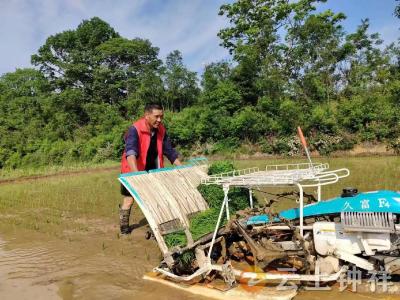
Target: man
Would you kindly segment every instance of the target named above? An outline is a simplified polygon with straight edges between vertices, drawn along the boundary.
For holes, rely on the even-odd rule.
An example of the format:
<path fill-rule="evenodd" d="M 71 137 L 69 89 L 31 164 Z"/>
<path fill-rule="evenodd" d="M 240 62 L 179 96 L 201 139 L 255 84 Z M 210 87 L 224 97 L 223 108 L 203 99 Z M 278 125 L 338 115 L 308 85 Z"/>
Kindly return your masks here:
<path fill-rule="evenodd" d="M 145 106 L 144 116 L 132 124 L 124 138 L 125 142 L 125 150 L 122 156 L 121 165 L 121 173 L 125 173 L 150 170 L 164 167 L 163 155 L 165 155 L 171 163 L 177 166 L 181 164 L 176 151 L 172 146 L 169 138 L 166 133 L 166 130 L 162 123 L 164 114 L 163 109 L 160 105 L 152 103 Z M 128 234 L 132 231 L 129 225 L 129 218 L 132 204 L 134 199 L 122 184 L 121 187 L 121 194 L 124 196 L 123 203 L 120 208 L 120 228 L 121 234 Z"/>

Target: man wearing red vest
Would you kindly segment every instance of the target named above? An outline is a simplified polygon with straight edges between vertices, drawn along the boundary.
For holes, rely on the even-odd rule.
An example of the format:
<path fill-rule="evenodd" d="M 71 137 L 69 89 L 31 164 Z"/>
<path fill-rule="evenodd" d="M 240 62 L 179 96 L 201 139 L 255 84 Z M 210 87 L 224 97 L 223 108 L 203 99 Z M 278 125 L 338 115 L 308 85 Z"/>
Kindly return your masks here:
<path fill-rule="evenodd" d="M 121 173 L 125 173 L 150 170 L 164 167 L 163 157 L 165 154 L 171 163 L 177 166 L 181 164 L 176 151 L 172 146 L 162 122 L 164 113 L 162 107 L 157 104 L 146 104 L 144 116 L 132 124 L 124 138 L 125 142 L 125 149 L 122 156 L 121 163 Z M 134 199 L 122 184 L 121 187 L 121 193 L 124 197 L 122 206 L 120 208 L 120 229 L 122 234 L 128 234 L 132 231 L 129 225 L 129 218 L 132 204 Z"/>

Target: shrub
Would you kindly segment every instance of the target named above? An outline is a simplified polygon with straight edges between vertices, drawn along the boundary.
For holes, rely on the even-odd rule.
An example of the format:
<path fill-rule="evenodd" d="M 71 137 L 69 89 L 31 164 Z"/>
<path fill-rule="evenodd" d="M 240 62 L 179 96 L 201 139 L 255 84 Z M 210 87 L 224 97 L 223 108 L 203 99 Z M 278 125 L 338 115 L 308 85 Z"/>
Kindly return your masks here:
<path fill-rule="evenodd" d="M 246 140 L 253 142 L 255 142 L 259 140 L 261 136 L 265 136 L 276 130 L 274 121 L 263 113 L 255 108 L 250 106 L 246 106 L 237 112 L 231 119 L 230 129 L 231 135 L 235 137 L 239 137 L 241 141 Z"/>
<path fill-rule="evenodd" d="M 265 140 L 260 141 L 258 144 L 260 148 L 262 153 L 266 153 L 271 154 L 273 153 L 273 147 L 271 143 L 267 140 L 263 139 Z"/>
<path fill-rule="evenodd" d="M 219 161 L 215 162 L 211 165 L 210 166 L 208 172 L 209 175 L 217 174 L 227 172 L 233 171 L 235 169 L 232 161 L 228 161 L 224 160 L 225 161 Z"/>
<path fill-rule="evenodd" d="M 291 156 L 300 154 L 301 152 L 302 147 L 300 142 L 297 136 L 293 136 L 289 137 L 285 136 L 287 137 L 283 137 L 271 139 L 270 143 L 271 143 L 272 152 L 275 154 L 283 155 L 287 155 Z"/>
<path fill-rule="evenodd" d="M 393 149 L 396 154 L 399 155 L 400 155 L 400 137 L 398 137 L 398 138 L 390 142 L 388 146 L 389 149 Z"/>
<path fill-rule="evenodd" d="M 237 149 L 240 145 L 240 141 L 238 138 L 234 137 L 229 137 L 215 143 L 212 148 L 211 151 L 212 154 L 218 153 L 227 154 L 231 153 Z"/>
<path fill-rule="evenodd" d="M 345 134 L 334 136 L 325 134 L 321 134 L 316 137 L 312 139 L 310 143 L 312 147 L 318 151 L 322 155 L 327 155 L 335 151 L 342 150 L 349 150 L 353 148 L 356 143 L 356 139 L 351 135 Z"/>

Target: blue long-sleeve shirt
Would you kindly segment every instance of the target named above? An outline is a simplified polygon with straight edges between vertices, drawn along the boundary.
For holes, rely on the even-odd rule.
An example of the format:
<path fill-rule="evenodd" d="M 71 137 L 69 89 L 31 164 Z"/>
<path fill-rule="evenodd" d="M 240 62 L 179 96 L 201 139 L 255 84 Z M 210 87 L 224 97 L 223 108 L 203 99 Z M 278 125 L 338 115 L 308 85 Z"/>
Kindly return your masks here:
<path fill-rule="evenodd" d="M 139 156 L 140 149 L 138 140 L 139 140 L 137 129 L 133 126 L 131 126 L 128 131 L 127 135 L 125 137 L 125 147 L 126 157 L 133 155 L 137 157 Z M 173 148 L 170 140 L 167 134 L 168 133 L 165 133 L 163 141 L 163 155 L 165 155 L 172 164 L 178 157 L 178 152 Z M 152 134 L 156 134 L 156 131 L 153 131 Z"/>

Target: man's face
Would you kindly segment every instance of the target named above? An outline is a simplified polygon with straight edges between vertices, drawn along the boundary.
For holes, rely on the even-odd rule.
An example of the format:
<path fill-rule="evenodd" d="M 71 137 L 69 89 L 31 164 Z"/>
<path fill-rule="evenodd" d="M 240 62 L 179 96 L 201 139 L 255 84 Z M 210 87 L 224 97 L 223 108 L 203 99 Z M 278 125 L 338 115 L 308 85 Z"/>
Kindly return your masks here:
<path fill-rule="evenodd" d="M 157 129 L 162 122 L 164 113 L 163 114 L 163 110 L 155 109 L 154 109 L 150 112 L 146 112 L 145 114 L 145 118 L 147 121 L 150 127 L 150 129 Z"/>

